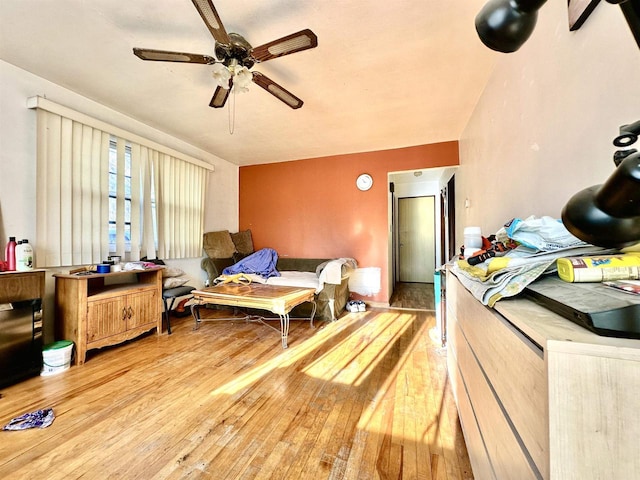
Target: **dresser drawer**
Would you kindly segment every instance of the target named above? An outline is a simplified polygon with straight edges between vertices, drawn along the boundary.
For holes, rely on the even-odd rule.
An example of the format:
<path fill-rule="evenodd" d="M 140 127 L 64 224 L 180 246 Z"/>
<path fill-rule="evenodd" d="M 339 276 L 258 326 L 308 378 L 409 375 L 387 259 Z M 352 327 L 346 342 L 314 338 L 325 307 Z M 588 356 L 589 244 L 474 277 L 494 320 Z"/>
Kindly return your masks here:
<path fill-rule="evenodd" d="M 449 375 L 449 379 L 456 403 L 467 449 L 475 479 L 497 480 L 492 468 L 483 438 L 475 416 L 467 389 L 458 364 L 456 349 L 456 345 L 458 341 L 455 318 L 448 313 L 450 320 L 448 324 L 448 333 L 447 364 Z"/>
<path fill-rule="evenodd" d="M 509 422 L 513 424 L 517 438 L 524 446 L 526 455 L 530 456 L 541 476 L 548 477 L 548 412 L 546 367 L 542 348 L 531 341 L 522 334 L 498 313 L 477 301 L 454 277 L 447 285 L 448 298 L 456 299 L 450 311 L 457 321 L 458 337 L 464 338 L 465 342 L 458 340 L 457 345 L 464 345 L 468 351 L 457 353 L 462 370 L 463 357 L 466 367 L 474 371 L 473 382 L 480 382 L 478 375 L 482 377 Z M 476 415 L 480 418 L 481 413 L 474 404 Z M 471 389 L 467 376 L 463 375 L 467 384 L 467 388 Z"/>
<path fill-rule="evenodd" d="M 462 381 L 468 393 L 470 407 L 474 414 L 483 442 L 487 457 L 495 472 L 495 478 L 502 480 L 534 480 L 539 478 L 539 474 L 533 465 L 527 452 L 522 447 L 517 433 L 512 427 L 499 401 L 486 378 L 470 346 L 464 337 L 459 324 L 454 324 L 449 331 L 453 333 L 455 340 L 455 353 L 460 373 L 458 384 Z M 474 474 L 481 478 L 478 473 L 474 469 Z"/>

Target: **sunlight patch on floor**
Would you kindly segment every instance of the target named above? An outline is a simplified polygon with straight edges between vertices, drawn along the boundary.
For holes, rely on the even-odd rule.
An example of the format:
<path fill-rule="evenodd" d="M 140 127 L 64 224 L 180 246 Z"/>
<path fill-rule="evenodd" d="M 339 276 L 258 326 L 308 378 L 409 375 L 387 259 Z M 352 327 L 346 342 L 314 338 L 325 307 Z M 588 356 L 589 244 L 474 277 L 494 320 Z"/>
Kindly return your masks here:
<path fill-rule="evenodd" d="M 381 420 L 384 416 L 388 407 L 387 403 L 396 403 L 385 397 L 387 391 L 398 392 L 403 401 L 422 396 L 420 390 L 426 387 L 422 382 L 416 386 L 416 381 L 407 377 L 405 370 L 406 362 L 412 353 L 415 355 L 414 350 L 420 342 L 424 342 L 423 337 L 428 335 L 427 324 L 421 326 L 392 370 L 386 377 L 383 384 L 373 400 L 363 412 L 357 428 L 371 432 L 384 432 L 389 427 L 381 424 Z M 417 441 L 423 441 L 427 431 L 422 432 L 417 432 L 413 439 Z M 406 411 L 401 413 L 411 416 L 412 411 Z M 398 386 L 397 382 L 402 382 Z M 425 366 L 427 362 L 425 358 Z"/>
<path fill-rule="evenodd" d="M 210 392 L 212 396 L 223 394 L 232 395 L 243 390 L 276 369 L 286 367 L 309 355 L 325 344 L 331 345 L 330 350 L 301 371 L 314 378 L 351 385 L 359 385 L 376 367 L 396 341 L 410 326 L 414 315 L 395 312 L 390 312 L 382 315 L 378 315 L 375 322 L 366 323 L 339 342 L 332 344 L 343 331 L 362 321 L 361 315 L 346 315 L 337 322 L 331 323 L 320 329 L 309 339 L 284 351 L 276 357 L 239 376 L 232 381 Z"/>
<path fill-rule="evenodd" d="M 388 352 L 411 324 L 414 316 L 406 314 L 389 313 L 377 317 L 376 322 L 370 322 L 353 333 L 341 343 L 332 347 L 329 351 L 302 371 L 306 374 L 318 379 L 350 385 L 359 386 L 386 356 Z"/>

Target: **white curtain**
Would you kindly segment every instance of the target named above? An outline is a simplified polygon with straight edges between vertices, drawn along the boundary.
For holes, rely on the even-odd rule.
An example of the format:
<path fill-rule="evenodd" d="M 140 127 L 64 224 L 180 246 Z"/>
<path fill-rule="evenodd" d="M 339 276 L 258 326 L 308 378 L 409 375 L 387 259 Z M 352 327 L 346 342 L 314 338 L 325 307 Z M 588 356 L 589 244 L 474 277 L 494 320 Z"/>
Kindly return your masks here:
<path fill-rule="evenodd" d="M 208 172 L 214 168 L 193 163 L 104 130 L 70 118 L 41 108 L 37 108 L 37 175 L 36 264 L 37 268 L 93 264 L 106 260 L 110 254 L 116 254 L 126 259 L 135 260 L 145 256 L 149 258 L 187 258 L 200 256 L 202 251 L 204 201 Z M 115 137 L 117 158 L 116 237 L 115 252 L 109 252 L 109 148 Z M 131 153 L 131 241 L 129 250 L 125 241 L 125 153 L 128 146 Z M 88 117 L 78 114 L 83 121 Z"/>
<path fill-rule="evenodd" d="M 168 155 L 160 154 L 158 164 L 159 187 L 156 191 L 158 218 L 158 257 L 167 259 L 196 257 L 201 255 L 202 247 L 205 190 L 207 179 L 207 171 L 201 167 L 180 160 Z"/>
<path fill-rule="evenodd" d="M 93 264 L 107 258 L 109 253 L 108 232 L 108 168 L 109 134 L 42 110 L 38 110 L 37 119 L 38 156 L 37 169 L 36 268 L 55 266 Z"/>

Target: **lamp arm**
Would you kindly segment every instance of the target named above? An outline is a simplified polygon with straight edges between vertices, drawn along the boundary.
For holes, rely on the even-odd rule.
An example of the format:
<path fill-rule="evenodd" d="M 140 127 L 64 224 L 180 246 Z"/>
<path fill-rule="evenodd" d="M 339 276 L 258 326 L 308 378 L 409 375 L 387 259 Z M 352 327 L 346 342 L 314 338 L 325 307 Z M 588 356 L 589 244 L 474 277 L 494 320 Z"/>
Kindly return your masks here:
<path fill-rule="evenodd" d="M 518 9 L 524 12 L 530 12 L 538 10 L 544 4 L 545 4 L 547 0 L 512 0 L 513 3 L 515 3 Z"/>
<path fill-rule="evenodd" d="M 608 3 L 613 4 L 619 4 L 624 16 L 639 47 L 640 47 L 640 0 L 607 0 Z"/>
<path fill-rule="evenodd" d="M 631 124 L 620 126 L 620 132 L 621 134 L 626 133 L 632 133 L 636 135 L 640 135 L 640 120 L 639 120 Z"/>
<path fill-rule="evenodd" d="M 639 120 L 631 124 L 621 126 L 619 130 L 620 135 L 614 139 L 613 144 L 618 147 L 625 147 L 635 143 L 640 135 L 640 120 Z"/>

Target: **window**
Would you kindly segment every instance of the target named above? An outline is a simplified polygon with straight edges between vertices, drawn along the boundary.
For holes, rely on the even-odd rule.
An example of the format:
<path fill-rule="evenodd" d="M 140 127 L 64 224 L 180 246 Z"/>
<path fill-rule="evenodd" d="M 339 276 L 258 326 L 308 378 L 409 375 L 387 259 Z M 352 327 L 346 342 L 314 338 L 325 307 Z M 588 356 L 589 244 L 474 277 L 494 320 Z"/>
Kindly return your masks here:
<path fill-rule="evenodd" d="M 109 220 L 109 251 L 116 254 L 116 240 L 117 230 L 116 226 L 117 212 L 118 174 L 117 151 L 115 138 L 111 137 L 109 145 Z M 127 144 L 125 148 L 124 183 L 124 235 L 125 251 L 131 252 L 131 147 Z"/>
<path fill-rule="evenodd" d="M 118 178 L 118 167 L 117 144 L 115 137 L 111 136 L 109 146 L 109 239 L 109 251 L 114 254 L 117 253 L 117 244 L 116 240 L 117 236 L 118 200 L 118 191 L 119 187 Z M 119 188 L 123 188 L 121 207 L 123 206 L 123 232 L 125 252 L 131 252 L 131 242 L 132 192 L 132 176 L 131 172 L 132 166 L 132 151 L 130 143 L 126 142 L 124 148 L 124 165 L 122 174 L 123 184 Z M 158 243 L 157 228 L 157 217 L 154 182 L 150 182 L 150 191 L 146 194 L 150 195 L 151 226 L 153 231 L 154 246 L 157 248 Z M 139 187 L 144 192 L 144 186 L 142 183 Z M 148 174 L 153 175 L 153 171 Z"/>
<path fill-rule="evenodd" d="M 29 107 L 37 109 L 37 199 L 36 260 L 38 268 L 93 264 L 103 261 L 111 254 L 117 254 L 128 260 L 137 260 L 142 257 L 170 259 L 200 257 L 202 250 L 203 215 L 207 174 L 213 167 L 162 146 L 39 97 L 28 100 Z"/>

